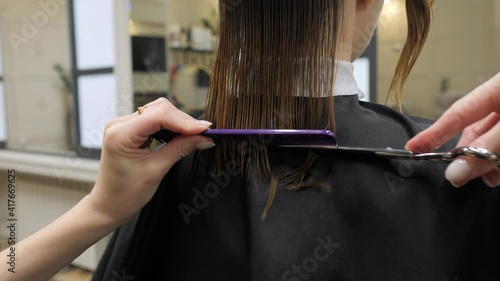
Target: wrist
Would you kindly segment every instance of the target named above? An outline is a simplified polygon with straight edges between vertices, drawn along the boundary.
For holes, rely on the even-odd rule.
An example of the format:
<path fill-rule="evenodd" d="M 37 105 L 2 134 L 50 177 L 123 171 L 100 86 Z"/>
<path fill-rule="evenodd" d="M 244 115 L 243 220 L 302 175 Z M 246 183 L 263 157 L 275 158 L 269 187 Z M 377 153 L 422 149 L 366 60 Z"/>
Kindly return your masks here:
<path fill-rule="evenodd" d="M 118 227 L 125 222 L 127 218 L 122 217 L 117 215 L 116 212 L 113 212 L 112 202 L 106 202 L 106 200 L 99 200 L 98 195 L 92 192 L 84 198 L 81 203 L 83 204 L 85 209 L 93 216 L 95 220 L 99 222 L 104 228 L 109 229 L 114 229 Z"/>

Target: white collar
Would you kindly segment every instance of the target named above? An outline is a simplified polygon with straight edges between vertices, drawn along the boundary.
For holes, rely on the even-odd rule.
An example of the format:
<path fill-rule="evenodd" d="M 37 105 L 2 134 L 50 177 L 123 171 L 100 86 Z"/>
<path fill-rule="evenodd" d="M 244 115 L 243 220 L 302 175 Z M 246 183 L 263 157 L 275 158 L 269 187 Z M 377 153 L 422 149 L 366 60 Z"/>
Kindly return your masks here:
<path fill-rule="evenodd" d="M 367 95 L 359 88 L 354 76 L 354 64 L 350 62 L 341 60 L 337 60 L 336 67 L 336 77 L 334 89 L 334 96 L 345 96 L 358 95 L 358 99 L 363 100 Z M 296 94 L 296 96 L 302 96 L 307 97 L 308 95 L 307 90 L 303 91 L 296 90 L 298 91 L 296 92 L 301 94 Z M 320 96 L 325 97 L 330 96 L 324 90 Z M 238 96 L 238 92 L 235 94 Z"/>
<path fill-rule="evenodd" d="M 350 62 L 344 61 L 338 61 L 336 72 L 337 72 L 337 76 L 335 81 L 334 94 L 336 96 L 341 96 L 352 95 L 357 94 L 359 99 L 365 98 L 365 93 L 359 88 L 354 76 L 354 64 Z"/>

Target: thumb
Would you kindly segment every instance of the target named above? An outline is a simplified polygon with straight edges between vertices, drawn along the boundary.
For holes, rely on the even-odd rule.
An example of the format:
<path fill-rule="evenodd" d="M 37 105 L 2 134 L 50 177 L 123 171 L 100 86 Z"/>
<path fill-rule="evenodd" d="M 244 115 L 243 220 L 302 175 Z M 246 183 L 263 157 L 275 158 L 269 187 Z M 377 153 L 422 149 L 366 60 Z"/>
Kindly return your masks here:
<path fill-rule="evenodd" d="M 149 156 L 152 158 L 152 162 L 157 164 L 167 171 L 178 161 L 192 153 L 196 150 L 207 150 L 212 148 L 216 145 L 211 139 L 200 135 L 190 136 L 183 135 L 177 137 L 160 149 Z"/>
<path fill-rule="evenodd" d="M 453 161 L 447 168 L 445 174 L 446 179 L 455 187 L 460 187 L 464 185 L 474 178 L 477 178 L 488 173 L 496 168 L 496 164 L 485 160 L 474 158 L 463 157 Z M 489 186 L 491 184 L 485 183 Z"/>
<path fill-rule="evenodd" d="M 456 160 L 451 164 L 449 166 L 446 171 L 446 178 L 455 186 L 461 186 L 467 183 L 468 181 L 486 174 L 496 169 L 498 164 L 494 162 L 473 158 L 466 157 Z M 482 148 L 486 149 L 498 155 L 500 151 L 500 144 L 498 141 L 498 137 L 500 134 L 500 123 L 497 123 L 492 129 L 472 142 L 469 146 Z"/>

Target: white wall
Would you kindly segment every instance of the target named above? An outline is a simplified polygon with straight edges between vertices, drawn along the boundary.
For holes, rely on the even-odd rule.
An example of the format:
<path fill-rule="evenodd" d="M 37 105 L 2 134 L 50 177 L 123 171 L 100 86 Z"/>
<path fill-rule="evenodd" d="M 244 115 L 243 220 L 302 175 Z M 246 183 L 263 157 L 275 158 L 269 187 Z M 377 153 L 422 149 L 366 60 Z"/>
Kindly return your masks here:
<path fill-rule="evenodd" d="M 65 148 L 64 94 L 59 87 L 59 79 L 52 67 L 56 64 L 60 64 L 68 70 L 70 65 L 67 7 L 57 3 L 63 1 L 53 1 L 57 5 L 46 7 L 40 5 L 38 1 L 24 0 L 0 0 L 2 36 L 4 59 L 6 104 L 8 109 L 8 144 L 10 148 L 18 149 L 24 146 L 49 150 Z"/>
<path fill-rule="evenodd" d="M 19 167 L 12 167 L 17 169 L 16 178 L 16 205 L 17 231 L 16 235 L 17 241 L 24 239 L 50 223 L 69 210 L 88 194 L 92 187 L 92 183 L 86 183 L 74 181 L 60 180 L 49 175 L 46 177 L 36 176 L 19 172 Z M 95 270 L 97 263 L 106 247 L 109 237 L 106 237 L 88 250 L 72 263 L 91 270 Z M 7 201 L 3 200 L 6 196 L 5 187 L 0 190 L 0 208 L 0 222 L 6 222 L 6 205 Z M 0 169 L 0 180 L 3 184 L 7 182 L 6 171 Z M 7 237 L 6 229 L 2 228 L 0 231 L 0 238 Z"/>
<path fill-rule="evenodd" d="M 167 4 L 167 26 L 174 24 L 179 25 L 185 27 L 193 25 L 201 25 L 201 19 L 206 18 L 212 18 L 214 12 L 217 12 L 217 0 L 165 0 Z"/>
<path fill-rule="evenodd" d="M 131 36 L 145 36 L 160 37 L 164 37 L 165 35 L 165 28 L 164 23 L 159 24 L 157 23 L 153 24 L 145 22 L 141 22 L 137 20 L 132 20 L 129 24 L 129 32 Z"/>
<path fill-rule="evenodd" d="M 497 47 L 495 52 L 495 56 L 493 61 L 498 65 L 500 65 L 500 0 L 495 0 L 495 36 L 496 42 L 495 46 Z M 496 69 L 496 70 L 500 72 L 500 69 Z"/>
<path fill-rule="evenodd" d="M 495 0 L 495 27 L 498 32 L 500 29 L 500 0 Z"/>
<path fill-rule="evenodd" d="M 165 20 L 165 11 L 164 7 L 165 3 L 165 0 L 131 0 L 131 19 L 135 21 L 153 23 L 160 24 L 164 24 Z"/>
<path fill-rule="evenodd" d="M 499 48 L 494 39 L 495 32 L 494 28 L 495 24 L 494 4 L 497 3 L 498 11 L 498 0 L 471 1 L 467 0 L 445 0 L 436 2 L 434 22 L 426 46 L 409 79 L 404 91 L 404 104 L 407 113 L 432 118 L 436 118 L 436 99 L 440 92 L 440 81 L 445 78 L 450 78 L 450 91 L 460 95 L 464 95 L 498 71 L 500 64 L 496 58 Z M 379 101 L 384 101 L 400 51 L 394 51 L 395 46 L 404 44 L 406 29 L 406 20 L 404 4 L 402 0 L 392 0 L 388 7 L 384 10 L 381 20 L 379 32 Z M 500 19 L 498 15 L 496 21 Z"/>

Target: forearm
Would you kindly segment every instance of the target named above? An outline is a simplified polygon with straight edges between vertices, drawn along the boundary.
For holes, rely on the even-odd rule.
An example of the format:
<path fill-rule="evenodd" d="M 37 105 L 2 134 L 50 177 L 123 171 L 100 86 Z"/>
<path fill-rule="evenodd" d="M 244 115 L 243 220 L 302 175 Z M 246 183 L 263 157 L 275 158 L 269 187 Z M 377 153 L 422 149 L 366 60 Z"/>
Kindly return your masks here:
<path fill-rule="evenodd" d="M 176 162 L 197 149 L 209 149 L 215 145 L 212 140 L 198 134 L 208 129 L 212 124 L 207 121 L 200 121 L 177 109 L 167 100 L 163 98 L 147 104 L 148 110 L 139 114 L 135 113 L 111 120 L 106 126 L 98 176 L 92 193 L 67 213 L 45 228 L 16 245 L 16 274 L 8 271 L 9 251 L 0 252 L 0 281 L 34 281 L 47 280 L 89 247 L 108 234 L 140 210 L 152 198 L 164 176 Z M 160 149 L 152 151 L 141 148 L 151 135 L 157 132 L 161 127 L 181 134 Z"/>
<path fill-rule="evenodd" d="M 94 209 L 90 201 L 88 195 L 73 208 L 61 217 L 43 229 L 24 240 L 15 246 L 16 262 L 15 273 L 8 271 L 9 265 L 7 264 L 9 260 L 7 256 L 10 251 L 5 251 L 0 254 L 0 280 L 7 281 L 23 281 L 28 280 L 32 281 L 47 280 L 68 264 L 82 253 L 89 247 L 114 230 L 121 223 L 103 215 Z"/>

